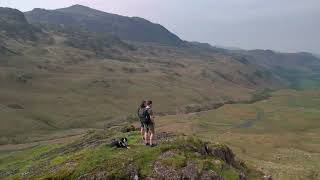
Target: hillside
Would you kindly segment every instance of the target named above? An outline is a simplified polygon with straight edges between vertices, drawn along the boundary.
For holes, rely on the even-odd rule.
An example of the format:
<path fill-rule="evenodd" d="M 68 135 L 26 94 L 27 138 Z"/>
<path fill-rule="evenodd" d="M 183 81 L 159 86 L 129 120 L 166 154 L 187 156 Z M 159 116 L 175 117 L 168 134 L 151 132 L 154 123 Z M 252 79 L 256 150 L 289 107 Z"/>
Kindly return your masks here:
<path fill-rule="evenodd" d="M 30 40 L 35 40 L 36 38 L 35 33 L 37 29 L 28 23 L 23 13 L 17 10 L 8 8 L 4 8 L 0 7 L 0 37 L 7 36 L 11 38 L 17 39 Z"/>
<path fill-rule="evenodd" d="M 112 34 L 117 36 L 123 40 L 143 42 L 149 42 L 165 44 L 170 45 L 179 45 L 183 43 L 181 39 L 175 35 L 170 32 L 161 25 L 152 23 L 142 18 L 134 17 L 128 17 L 107 13 L 89 8 L 84 6 L 79 5 L 75 5 L 70 7 L 61 9 L 54 10 L 34 9 L 33 11 L 27 12 L 25 14 L 29 22 L 34 23 L 46 23 L 67 26 L 75 28 L 82 29 L 92 32 L 97 33 L 107 33 Z"/>
<path fill-rule="evenodd" d="M 134 119 L 137 103 L 143 99 L 152 99 L 159 114 L 173 114 L 195 110 L 202 107 L 209 109 L 223 103 L 247 100 L 266 88 L 275 89 L 291 86 L 297 87 L 307 79 L 316 82 L 318 77 L 315 67 L 319 65 L 319 61 L 308 54 L 290 54 L 300 60 L 290 62 L 292 71 L 283 71 L 289 62 L 265 66 L 269 59 L 252 55 L 252 52 L 236 52 L 212 47 L 208 44 L 194 43 L 186 43 L 184 47 L 166 46 L 162 44 L 134 42 L 129 43 L 114 35 L 93 32 L 75 27 L 65 27 L 47 22 L 43 24 L 31 24 L 25 21 L 22 13 L 15 10 L 1 9 L 1 14 L 6 14 L 5 24 L 16 24 L 10 19 L 19 19 L 17 27 L 22 24 L 28 28 L 18 28 L 9 33 L 22 34 L 29 34 L 33 26 L 40 31 L 33 32 L 39 39 L 35 41 L 22 41 L 9 35 L 4 35 L 0 51 L 0 81 L 2 85 L 0 92 L 0 114 L 2 123 L 0 144 L 14 143 L 13 144 L 43 140 L 49 138 L 81 133 L 89 128 L 104 128 Z M 54 17 L 58 20 L 68 20 L 68 24 L 77 23 L 72 14 L 79 13 L 86 17 L 107 16 L 113 16 L 81 6 L 74 6 L 70 8 L 54 11 L 36 10 L 53 13 L 60 12 L 67 13 L 60 17 Z M 279 61 L 285 60 L 282 53 L 277 53 L 276 59 L 270 63 L 275 64 Z M 304 58 L 308 61 L 301 65 Z M 37 17 L 47 17 L 41 14 Z M 12 15 L 11 11 L 19 16 Z"/>
<path fill-rule="evenodd" d="M 234 51 L 247 56 L 248 60 L 264 66 L 276 68 L 284 68 L 292 70 L 292 71 L 297 70 L 303 70 L 309 68 L 309 69 L 318 70 L 320 69 L 319 64 L 319 60 L 317 57 L 310 53 L 301 52 L 299 53 L 282 53 L 276 52 L 269 50 L 252 50 L 248 51 Z"/>
<path fill-rule="evenodd" d="M 286 180 L 315 179 L 319 178 L 319 115 L 320 59 L 309 53 L 284 53 L 267 50 L 256 50 L 224 49 L 205 43 L 183 41 L 163 27 L 141 18 L 131 18 L 103 12 L 79 5 L 55 10 L 35 9 L 24 14 L 18 10 L 0 7 L 0 178 L 17 179 L 77 179 L 139 177 L 152 179 L 156 177 L 173 176 L 177 179 L 185 178 L 212 179 L 260 179 L 263 173 L 271 174 L 277 179 Z M 137 122 L 136 113 L 137 104 L 143 99 L 152 99 L 157 117 L 157 129 L 159 133 L 160 145 L 154 148 L 148 148 L 143 145 L 137 131 L 127 132 L 126 125 Z M 108 146 L 112 138 L 128 137 L 131 149 L 119 149 Z M 229 146 L 233 149 L 239 158 L 244 159 L 246 163 L 235 157 Z"/>
<path fill-rule="evenodd" d="M 249 167 L 242 161 L 236 158 L 234 154 L 230 148 L 224 144 L 204 142 L 194 137 L 181 136 L 165 133 L 159 134 L 158 139 L 159 144 L 155 147 L 147 147 L 141 142 L 141 138 L 138 132 L 119 133 L 116 129 L 102 132 L 91 132 L 84 137 L 74 142 L 62 145 L 54 144 L 43 146 L 37 146 L 23 152 L 14 152 L 10 154 L 0 154 L 0 178 L 7 179 L 114 179 L 163 179 L 167 178 L 174 179 L 210 179 L 221 180 L 225 179 L 229 180 L 234 179 L 260 179 L 264 176 L 262 173 Z M 128 149 L 113 147 L 109 145 L 113 138 L 119 138 L 127 136 L 129 144 Z"/>

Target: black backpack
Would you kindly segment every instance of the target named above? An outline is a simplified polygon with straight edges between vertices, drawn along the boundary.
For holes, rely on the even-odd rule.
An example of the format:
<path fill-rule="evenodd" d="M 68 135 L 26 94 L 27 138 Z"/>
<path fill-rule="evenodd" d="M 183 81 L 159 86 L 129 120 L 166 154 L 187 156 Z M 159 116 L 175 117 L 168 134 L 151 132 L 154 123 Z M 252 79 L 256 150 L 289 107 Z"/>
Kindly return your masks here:
<path fill-rule="evenodd" d="M 147 124 L 149 124 L 151 121 L 150 115 L 147 108 L 139 108 L 138 111 L 138 117 L 139 117 L 141 122 Z"/>
<path fill-rule="evenodd" d="M 128 148 L 128 140 L 125 136 L 125 138 L 117 139 L 112 139 L 110 145 L 111 147 L 124 148 Z"/>

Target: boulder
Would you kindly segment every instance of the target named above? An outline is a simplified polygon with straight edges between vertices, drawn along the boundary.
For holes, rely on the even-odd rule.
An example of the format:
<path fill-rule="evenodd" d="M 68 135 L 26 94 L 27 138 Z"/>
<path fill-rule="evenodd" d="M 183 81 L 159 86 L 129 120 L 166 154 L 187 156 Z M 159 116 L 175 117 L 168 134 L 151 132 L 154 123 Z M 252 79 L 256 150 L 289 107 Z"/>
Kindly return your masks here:
<path fill-rule="evenodd" d="M 231 149 L 227 146 L 225 145 L 217 144 L 211 145 L 205 144 L 205 149 L 208 154 L 219 158 L 224 161 L 228 164 L 234 166 L 232 165 L 236 165 L 235 156 Z"/>

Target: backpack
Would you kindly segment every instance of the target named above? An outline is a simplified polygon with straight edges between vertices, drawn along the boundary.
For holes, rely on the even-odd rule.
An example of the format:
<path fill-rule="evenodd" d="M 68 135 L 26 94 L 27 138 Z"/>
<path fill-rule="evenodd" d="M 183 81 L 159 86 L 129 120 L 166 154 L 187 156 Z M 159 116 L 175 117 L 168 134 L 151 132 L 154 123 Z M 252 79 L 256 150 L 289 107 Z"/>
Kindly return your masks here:
<path fill-rule="evenodd" d="M 117 139 L 112 139 L 110 145 L 111 147 L 124 148 L 128 148 L 128 140 L 125 136 L 125 138 Z"/>
<path fill-rule="evenodd" d="M 141 122 L 145 124 L 149 124 L 151 121 L 150 115 L 147 108 L 139 108 L 138 111 L 138 115 L 140 119 Z"/>

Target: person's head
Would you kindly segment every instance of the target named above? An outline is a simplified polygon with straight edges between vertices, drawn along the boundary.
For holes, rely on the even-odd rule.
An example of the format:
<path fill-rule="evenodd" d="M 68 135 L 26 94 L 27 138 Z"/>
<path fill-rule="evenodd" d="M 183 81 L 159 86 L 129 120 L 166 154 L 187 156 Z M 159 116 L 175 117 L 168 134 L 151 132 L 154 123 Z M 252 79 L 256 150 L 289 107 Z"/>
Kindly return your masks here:
<path fill-rule="evenodd" d="M 150 100 L 147 101 L 147 106 L 151 107 L 152 105 L 152 101 Z"/>
<path fill-rule="evenodd" d="M 143 100 L 140 105 L 140 108 L 145 108 L 146 107 L 146 103 L 148 103 L 144 100 Z"/>

